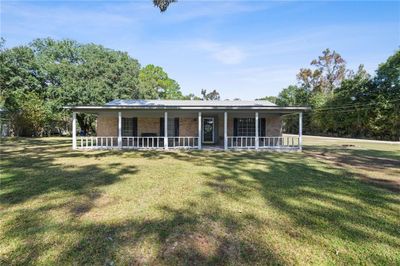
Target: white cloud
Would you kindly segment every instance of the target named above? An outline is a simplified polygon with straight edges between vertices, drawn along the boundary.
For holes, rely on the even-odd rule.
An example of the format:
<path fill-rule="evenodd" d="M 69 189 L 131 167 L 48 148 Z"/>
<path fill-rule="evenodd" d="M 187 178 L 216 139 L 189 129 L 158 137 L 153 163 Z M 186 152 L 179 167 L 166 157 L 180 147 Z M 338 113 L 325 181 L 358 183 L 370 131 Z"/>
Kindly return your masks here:
<path fill-rule="evenodd" d="M 207 41 L 200 41 L 195 44 L 195 47 L 210 53 L 211 57 L 221 63 L 230 65 L 239 64 L 245 60 L 247 56 L 245 52 L 240 48 L 236 46 L 227 44 Z"/>

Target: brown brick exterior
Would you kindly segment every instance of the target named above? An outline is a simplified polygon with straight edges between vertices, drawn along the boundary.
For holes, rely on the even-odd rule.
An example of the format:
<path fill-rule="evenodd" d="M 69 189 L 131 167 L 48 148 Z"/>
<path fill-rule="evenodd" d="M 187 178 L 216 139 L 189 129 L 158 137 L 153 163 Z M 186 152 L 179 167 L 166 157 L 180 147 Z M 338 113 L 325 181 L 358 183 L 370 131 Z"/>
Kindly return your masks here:
<path fill-rule="evenodd" d="M 145 117 L 138 117 L 138 126 L 137 124 L 138 130 L 138 136 L 140 136 L 144 133 L 152 133 L 157 135 L 158 137 L 160 134 L 160 118 L 155 117 L 157 118 L 151 117 L 153 118 Z"/>
<path fill-rule="evenodd" d="M 99 115 L 97 119 L 97 136 L 118 136 L 118 118 L 116 117 L 111 117 Z"/>
<path fill-rule="evenodd" d="M 267 129 L 266 134 L 268 137 L 271 136 L 281 136 L 282 134 L 282 117 L 278 115 L 268 115 L 270 116 L 266 116 L 266 125 Z"/>
<path fill-rule="evenodd" d="M 198 136 L 198 119 L 196 118 L 180 118 L 179 121 L 179 135 L 182 136 Z"/>
<path fill-rule="evenodd" d="M 118 136 L 118 118 L 99 115 L 97 119 L 97 136 Z M 153 133 L 159 136 L 160 132 L 160 118 L 155 117 L 151 118 L 147 117 L 138 117 L 138 137 L 143 133 Z M 267 127 L 266 136 L 282 136 L 282 120 L 281 116 L 272 114 L 260 116 L 260 118 L 265 117 L 266 119 L 266 129 Z M 179 118 L 179 130 L 180 136 L 198 136 L 198 125 L 197 118 L 193 117 L 194 118 Z M 223 129 L 223 116 L 219 117 L 218 130 L 218 135 L 217 140 L 223 139 L 224 132 Z M 233 136 L 233 116 L 229 116 L 228 112 L 228 136 Z"/>

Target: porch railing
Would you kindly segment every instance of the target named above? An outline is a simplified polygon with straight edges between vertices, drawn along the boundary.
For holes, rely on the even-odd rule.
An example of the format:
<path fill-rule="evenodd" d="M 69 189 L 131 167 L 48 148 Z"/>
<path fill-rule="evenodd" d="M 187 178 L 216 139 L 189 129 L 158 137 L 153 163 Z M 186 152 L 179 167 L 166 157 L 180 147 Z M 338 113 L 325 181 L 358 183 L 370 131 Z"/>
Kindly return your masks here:
<path fill-rule="evenodd" d="M 83 136 L 77 138 L 77 148 L 82 149 L 115 149 L 119 148 L 117 136 Z M 126 149 L 164 149 L 164 137 L 122 137 L 122 144 L 121 148 Z M 188 137 L 168 137 L 168 148 L 175 149 L 181 148 L 188 149 L 193 149 L 198 148 L 198 137 L 186 136 Z"/>
<path fill-rule="evenodd" d="M 228 148 L 239 149 L 244 149 L 255 148 L 255 137 L 247 136 L 228 136 Z"/>
<path fill-rule="evenodd" d="M 118 137 L 110 136 L 86 136 L 84 137 L 78 137 L 77 140 L 77 148 L 86 149 L 103 149 L 118 148 Z"/>
<path fill-rule="evenodd" d="M 168 147 L 171 148 L 179 148 L 192 149 L 197 148 L 199 147 L 198 138 L 199 137 L 186 136 L 188 137 L 168 137 Z"/>
<path fill-rule="evenodd" d="M 298 148 L 299 146 L 299 137 L 297 136 L 285 136 L 283 137 L 259 137 L 259 148 Z"/>
<path fill-rule="evenodd" d="M 119 148 L 118 141 L 118 137 L 114 136 L 90 136 L 86 137 L 77 137 L 77 148 L 82 149 L 115 149 Z M 261 149 L 299 149 L 299 136 L 283 136 L 281 137 L 258 137 L 258 148 Z M 164 137 L 122 137 L 122 144 L 121 148 L 126 149 L 164 149 Z M 181 148 L 186 149 L 195 149 L 199 147 L 199 137 L 187 136 L 185 137 L 168 137 L 168 148 L 173 149 L 177 149 Z M 229 149 L 252 149 L 256 148 L 256 138 L 252 136 L 228 136 L 227 139 Z"/>
<path fill-rule="evenodd" d="M 122 148 L 131 149 L 156 149 L 163 148 L 164 146 L 164 137 L 122 137 Z"/>
<path fill-rule="evenodd" d="M 286 148 L 297 149 L 299 146 L 299 136 L 286 136 L 282 137 L 258 137 L 258 147 L 261 149 Z M 251 149 L 256 148 L 256 137 L 248 136 L 228 136 L 228 148 L 233 149 Z"/>

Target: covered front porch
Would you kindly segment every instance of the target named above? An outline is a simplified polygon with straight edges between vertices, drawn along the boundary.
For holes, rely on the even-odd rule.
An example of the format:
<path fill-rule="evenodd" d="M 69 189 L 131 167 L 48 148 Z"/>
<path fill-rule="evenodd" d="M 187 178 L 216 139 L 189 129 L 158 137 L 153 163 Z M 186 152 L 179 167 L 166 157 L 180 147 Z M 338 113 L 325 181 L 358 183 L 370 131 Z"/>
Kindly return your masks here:
<path fill-rule="evenodd" d="M 298 136 L 282 136 L 282 117 L 288 113 L 265 110 L 182 110 L 109 110 L 96 112 L 97 117 L 96 136 L 78 136 L 73 133 L 72 140 L 73 149 L 204 149 L 234 150 L 245 149 L 261 150 L 265 149 L 280 150 L 302 150 L 302 112 L 297 112 L 299 117 L 299 131 Z M 76 112 L 73 112 L 73 132 L 76 133 Z"/>

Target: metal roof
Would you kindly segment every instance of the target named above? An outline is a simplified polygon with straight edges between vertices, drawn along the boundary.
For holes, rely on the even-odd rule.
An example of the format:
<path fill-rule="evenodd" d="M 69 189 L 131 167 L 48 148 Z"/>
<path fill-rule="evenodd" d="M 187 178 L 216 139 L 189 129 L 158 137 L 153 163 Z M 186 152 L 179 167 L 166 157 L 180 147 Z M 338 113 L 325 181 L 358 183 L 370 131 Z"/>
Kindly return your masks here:
<path fill-rule="evenodd" d="M 214 101 L 192 100 L 114 100 L 103 105 L 92 105 L 70 106 L 65 106 L 64 108 L 76 111 L 90 111 L 113 110 L 265 110 L 282 111 L 286 113 L 306 111 L 311 109 L 308 107 L 284 107 L 278 106 L 268 101 L 261 100 L 249 101 L 234 100 Z"/>
<path fill-rule="evenodd" d="M 146 107 L 150 106 L 179 107 L 233 107 L 238 106 L 236 107 L 243 106 L 251 107 L 264 106 L 276 106 L 276 105 L 268 101 L 261 100 L 251 101 L 234 100 L 234 101 L 227 100 L 221 101 L 212 100 L 208 101 L 200 100 L 113 100 L 113 101 L 106 103 L 105 106 L 125 106 Z"/>

